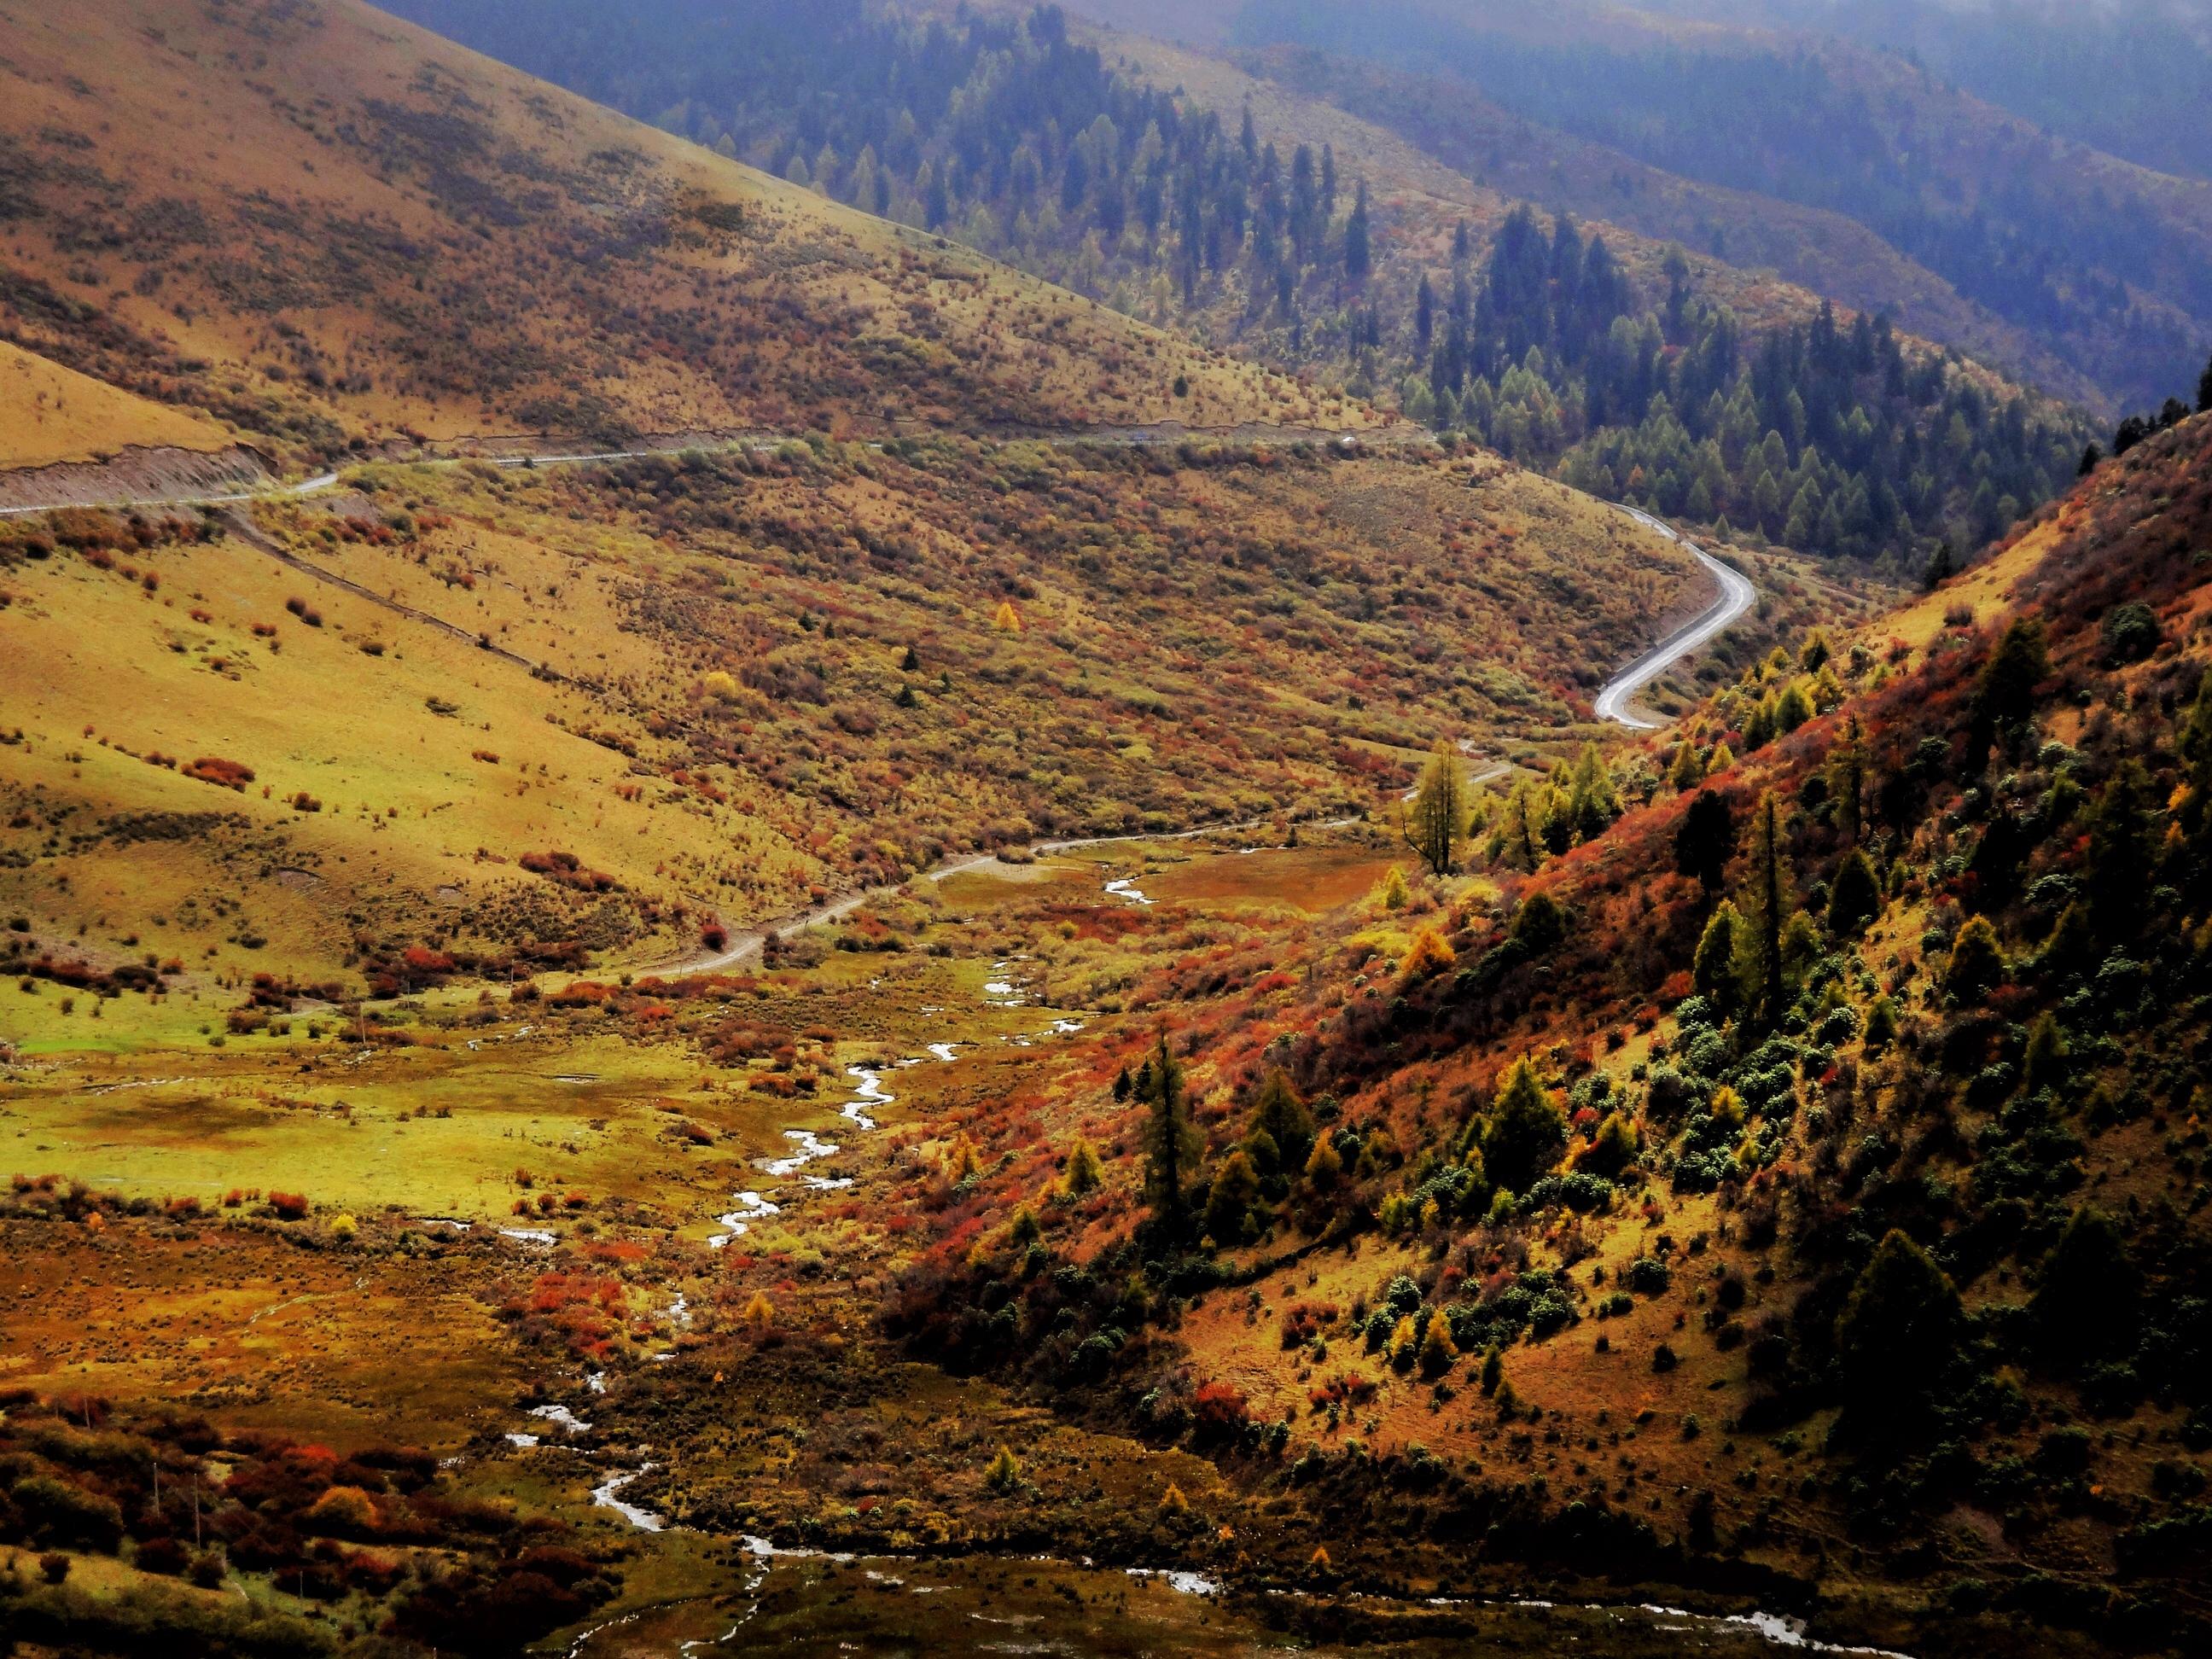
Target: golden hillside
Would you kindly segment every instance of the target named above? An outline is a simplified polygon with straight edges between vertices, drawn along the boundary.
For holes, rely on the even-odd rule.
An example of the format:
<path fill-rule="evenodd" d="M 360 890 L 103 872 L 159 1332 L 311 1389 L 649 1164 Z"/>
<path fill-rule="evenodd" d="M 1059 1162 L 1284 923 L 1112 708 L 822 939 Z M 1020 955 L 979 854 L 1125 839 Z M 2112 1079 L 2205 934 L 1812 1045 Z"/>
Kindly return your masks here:
<path fill-rule="evenodd" d="M 543 85 L 349 0 L 222 0 L 190 10 L 150 0 L 96 0 L 62 9 L 17 5 L 0 13 L 0 137 L 12 227 L 0 258 L 0 331 L 73 368 L 315 453 L 399 436 L 556 430 L 602 435 L 738 428 L 886 430 L 898 424 L 1362 422 L 1370 418 L 1263 371 L 1212 356 L 942 242 L 870 219 Z"/>
<path fill-rule="evenodd" d="M 100 459 L 131 447 L 173 447 L 204 451 L 222 448 L 230 440 L 222 428 L 197 412 L 158 404 L 0 341 L 0 467 L 34 467 Z"/>

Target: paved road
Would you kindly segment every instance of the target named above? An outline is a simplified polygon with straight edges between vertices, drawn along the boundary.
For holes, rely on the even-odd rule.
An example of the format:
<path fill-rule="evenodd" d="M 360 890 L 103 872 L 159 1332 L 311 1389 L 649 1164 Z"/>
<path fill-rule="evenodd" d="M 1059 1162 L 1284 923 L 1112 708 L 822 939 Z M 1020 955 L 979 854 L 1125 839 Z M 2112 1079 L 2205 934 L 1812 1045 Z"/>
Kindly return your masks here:
<path fill-rule="evenodd" d="M 1748 579 L 1652 515 L 1631 507 L 1622 509 L 1641 525 L 1687 549 L 1715 576 L 1721 586 L 1721 595 L 1708 611 L 1637 658 L 1604 686 L 1595 702 L 1597 717 L 1636 730 L 1656 730 L 1664 723 L 1632 712 L 1633 699 L 1675 662 L 1703 647 L 1741 617 L 1755 600 L 1756 592 Z"/>

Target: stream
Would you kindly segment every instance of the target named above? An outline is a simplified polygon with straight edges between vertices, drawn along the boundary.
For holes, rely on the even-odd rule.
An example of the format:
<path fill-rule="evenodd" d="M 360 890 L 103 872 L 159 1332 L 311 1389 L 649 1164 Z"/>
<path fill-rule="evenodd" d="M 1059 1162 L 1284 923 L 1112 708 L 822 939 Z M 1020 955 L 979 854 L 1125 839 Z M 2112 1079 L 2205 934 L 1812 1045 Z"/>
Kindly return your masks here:
<path fill-rule="evenodd" d="M 843 1569 L 856 1567 L 875 1596 L 931 1597 L 927 1623 L 915 1628 L 927 1644 L 947 1642 L 968 1600 L 967 1623 L 1020 1626 L 1019 1644 L 973 1640 L 954 1645 L 1012 1652 L 1121 1652 L 1081 1609 L 1112 1603 L 1161 1651 L 1198 1651 L 1178 1603 L 1204 1603 L 1210 1652 L 1243 1621 L 1216 1577 L 1183 1565 L 1101 1567 L 1086 1558 L 858 1556 L 781 1546 L 763 1535 L 742 1534 L 744 1579 L 728 1592 L 634 1610 L 585 1630 L 568 1648 L 569 1659 L 609 1659 L 646 1651 L 677 1658 L 716 1650 L 729 1651 L 757 1622 L 759 1644 L 831 1652 L 866 1645 L 866 1637 L 899 1640 L 914 1614 L 860 1613 L 850 1593 L 836 1588 Z M 1802 1620 L 1768 1612 L 1716 1615 L 1657 1604 L 1571 1604 L 1532 1599 L 1480 1601 L 1439 1597 L 1396 1604 L 1410 1614 L 1426 1608 L 1474 1615 L 1497 1626 L 1496 1636 L 1413 1637 L 1420 1650 L 1469 1657 L 1568 1648 L 1595 1655 L 1757 1654 L 1771 1650 L 1886 1659 L 1909 1659 L 1885 1650 L 1829 1644 L 1809 1637 Z M 806 1193 L 847 1189 L 852 1179 L 810 1173 L 810 1167 L 846 1150 L 809 1128 L 783 1130 L 790 1152 L 755 1164 L 781 1186 L 737 1192 L 708 1246 L 721 1249 Z M 852 1094 L 837 1112 L 859 1133 L 876 1129 L 878 1112 L 897 1100 L 884 1082 L 885 1071 L 953 1062 L 972 1038 L 928 1043 L 925 1054 L 884 1065 L 847 1065 Z M 671 1530 L 669 1518 L 622 1495 L 659 1464 L 649 1461 L 610 1474 L 591 1490 L 591 1501 L 648 1534 Z M 1011 1615 L 981 1587 L 981 1574 L 1020 1568 L 1028 1588 L 1042 1571 L 1060 1581 L 1049 1591 L 1041 1586 Z M 1012 957 L 994 961 L 981 992 L 988 1007 L 1025 1006 Z M 531 1413 L 549 1428 L 568 1434 L 589 1430 L 566 1406 L 539 1406 Z M 1083 1022 L 1062 1016 L 1036 1032 L 1002 1037 L 1018 1045 L 1081 1031 Z M 1282 1645 L 1282 1637 L 1255 1619 L 1237 1650 Z M 1150 903 L 1129 877 L 1106 881 L 1105 893 L 1130 902 Z M 681 1296 L 669 1311 L 672 1323 L 689 1322 Z M 539 1444 L 538 1434 L 509 1435 L 518 1447 Z M 777 1636 L 774 1625 L 794 1620 L 793 1632 Z M 604 1390 L 603 1378 L 586 1378 L 594 1394 Z"/>

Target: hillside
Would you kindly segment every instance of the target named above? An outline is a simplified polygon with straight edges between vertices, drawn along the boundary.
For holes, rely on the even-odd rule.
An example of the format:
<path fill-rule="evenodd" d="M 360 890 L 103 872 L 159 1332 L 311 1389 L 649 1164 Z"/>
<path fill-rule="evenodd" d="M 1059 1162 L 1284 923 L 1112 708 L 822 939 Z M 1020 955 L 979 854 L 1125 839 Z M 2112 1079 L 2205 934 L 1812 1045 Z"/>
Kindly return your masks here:
<path fill-rule="evenodd" d="M 0 343 L 0 467 L 12 469 L 105 460 L 126 447 L 172 448 L 205 453 L 227 447 L 230 437 L 220 426 L 190 411 L 151 402 L 12 345 Z"/>
<path fill-rule="evenodd" d="M 1344 457 L 1300 450 L 1149 452 L 928 441 L 890 448 L 789 446 L 570 470 L 403 467 L 350 472 L 339 498 L 133 529 L 98 514 L 21 521 L 0 547 L 16 744 L 0 761 L 12 831 L 0 893 L 30 924 L 21 949 L 101 971 L 146 948 L 167 955 L 203 933 L 229 975 L 258 969 L 320 982 L 342 967 L 391 984 L 404 951 L 420 948 L 505 976 L 513 963 L 677 957 L 712 923 L 741 927 L 856 885 L 900 879 L 949 854 L 1069 833 L 1113 834 L 1273 814 L 1326 815 L 1391 781 L 1441 729 L 1480 744 L 1570 738 L 1602 672 L 1707 599 L 1694 566 L 1620 514 L 1492 461 Z"/>
<path fill-rule="evenodd" d="M 1103 1198 L 1042 1218 L 1047 1251 L 1100 1278 L 1140 1257 L 1156 1284 L 1214 1285 L 1146 1340 L 1106 1304 L 1071 1304 L 1006 1251 L 962 1259 L 963 1228 L 908 1275 L 890 1327 L 921 1350 L 1075 1401 L 1111 1401 L 1170 1441 L 1261 1449 L 1248 1480 L 1321 1516 L 1337 1563 L 1353 1547 L 1341 1516 L 1418 1503 L 1422 1555 L 1394 1538 L 1395 1571 L 1450 1581 L 1455 1547 L 1488 1561 L 1576 1559 L 1577 1539 L 1632 1576 L 1683 1549 L 1722 1577 L 1796 1580 L 1827 1638 L 1942 1654 L 2025 1639 L 2036 1651 L 2190 1650 L 2212 1614 L 2203 1467 L 2212 1416 L 2201 1358 L 2207 1254 L 2197 1052 L 2208 675 L 2197 547 L 2212 530 L 2212 422 L 2201 416 L 2104 468 L 1973 571 L 1857 637 L 1755 666 L 1655 750 L 1677 784 L 1600 831 L 1519 851 L 1541 794 L 1506 802 L 1474 839 L 1474 874 L 1156 966 L 1136 991 L 1170 1041 L 1119 1051 L 1137 1079 L 1041 1108 L 1048 1133 L 1112 1147 Z M 1185 1233 L 1169 1224 L 1158 1119 L 1171 1109 L 1194 1124 Z M 1032 1169 L 979 1183 L 981 1237 L 1034 1196 Z M 1120 1325 L 1102 1382 L 1091 1334 Z M 996 1278 L 1013 1319 L 983 1319 Z M 965 1133 L 993 1146 L 988 1111 Z"/>
<path fill-rule="evenodd" d="M 1445 50 L 1483 3 L 1421 9 L 1450 39 L 1414 69 L 1263 42 L 1206 57 L 1036 11 L 736 0 L 417 0 L 511 67 L 344 0 L 0 2 L 0 1647 L 33 1659 L 650 1659 L 706 1653 L 1377 1654 L 2184 1659 L 2212 1648 L 2212 409 L 2126 422 L 2106 458 L 2083 416 L 1875 312 L 1671 240 L 1711 215 L 1964 329 L 1994 317 L 1844 208 L 1704 179 L 1511 103 Z M 1571 7 L 1498 26 L 1528 54 L 1608 41 L 1705 89 L 1742 31 Z M 1327 24 L 1348 9 L 1099 0 L 1221 46 L 1270 17 Z M 1588 216 L 1618 170 L 1651 218 Z M 1947 93 L 1880 129 L 1955 117 Z"/>
<path fill-rule="evenodd" d="M 1383 60 L 1392 68 L 1461 77 L 1521 117 L 1622 151 L 1668 173 L 1849 216 L 2066 359 L 2121 404 L 2155 403 L 2179 385 L 2212 330 L 2204 272 L 2212 267 L 2212 185 L 2154 172 L 2064 140 L 1944 83 L 1907 60 L 1834 38 L 1681 21 L 1620 6 L 1521 7 L 1410 0 L 1382 7 L 1348 27 L 1344 13 L 1297 0 L 1257 0 L 1236 10 L 1231 33 L 1245 45 L 1290 42 Z"/>
<path fill-rule="evenodd" d="M 1256 76 L 1373 122 L 1477 185 L 1514 198 L 1534 200 L 1629 234 L 1701 254 L 1699 289 L 1755 317 L 1776 298 L 1755 293 L 1755 272 L 1769 271 L 1786 284 L 1858 311 L 1887 313 L 1901 329 L 1984 361 L 2055 398 L 2102 411 L 2112 404 L 2111 394 L 2029 330 L 1961 295 L 1954 285 L 1843 214 L 1711 184 L 1648 165 L 1621 150 L 1570 136 L 1508 112 L 1461 79 L 1409 74 L 1292 46 L 1239 52 L 1234 61 Z M 1716 270 L 1741 272 L 1735 293 Z"/>
<path fill-rule="evenodd" d="M 605 436 L 739 428 L 889 431 L 897 424 L 1358 422 L 1365 416 L 1255 369 L 1200 353 L 927 237 L 908 234 L 538 84 L 361 5 L 234 1 L 184 11 L 149 0 L 98 0 L 65 11 L 18 6 L 0 17 L 11 236 L 0 279 L 0 320 L 17 343 L 145 398 L 192 408 L 310 457 L 405 437 L 545 430 Z"/>
<path fill-rule="evenodd" d="M 2202 106 L 2212 94 L 2212 31 L 2203 9 L 2183 0 L 2158 0 L 2148 5 L 2063 6 L 2049 0 L 2001 0 L 1992 4 L 1960 4 L 1943 0 L 1886 0 L 1873 5 L 1843 4 L 1837 0 L 1660 0 L 1651 9 L 1712 19 L 1835 33 L 1911 58 L 1976 95 L 2049 130 L 2159 171 L 2212 179 L 2212 145 L 2192 122 L 2168 118 L 2172 112 Z"/>
<path fill-rule="evenodd" d="M 539 72 L 829 195 L 970 243 L 1137 314 L 1186 328 L 1249 359 L 1310 373 L 1599 495 L 1818 552 L 1917 570 L 1941 543 L 1977 544 L 2063 484 L 2090 435 L 2078 417 L 1863 313 L 1836 319 L 1818 295 L 1601 223 L 1547 225 L 1358 118 L 1209 63 L 1119 37 L 1085 40 L 1055 9 L 1018 6 L 917 19 L 844 1 L 798 19 L 773 6 L 656 0 L 614 16 L 585 3 L 520 7 L 507 0 L 409 0 L 415 15 Z"/>

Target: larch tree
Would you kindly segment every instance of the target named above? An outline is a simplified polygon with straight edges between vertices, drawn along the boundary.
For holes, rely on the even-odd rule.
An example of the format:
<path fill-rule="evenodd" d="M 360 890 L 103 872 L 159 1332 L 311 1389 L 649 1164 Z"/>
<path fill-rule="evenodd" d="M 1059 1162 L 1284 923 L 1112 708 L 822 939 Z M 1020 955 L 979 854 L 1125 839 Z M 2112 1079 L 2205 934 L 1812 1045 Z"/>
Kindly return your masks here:
<path fill-rule="evenodd" d="M 1724 900 L 1717 907 L 1702 935 L 1693 959 L 1692 978 L 1696 990 L 1717 1004 L 1723 1014 L 1733 1013 L 1741 1004 L 1743 991 L 1736 976 L 1736 961 L 1741 951 L 1745 930 L 1741 915 L 1733 902 Z"/>
<path fill-rule="evenodd" d="M 1830 750 L 1825 772 L 1831 798 L 1835 801 L 1835 824 L 1847 842 L 1856 843 L 1863 830 L 1867 769 L 1863 731 L 1858 716 L 1849 716 L 1843 736 Z"/>
<path fill-rule="evenodd" d="M 1464 835 L 1468 812 L 1468 793 L 1461 757 L 1450 744 L 1440 739 L 1424 769 L 1412 799 L 1401 805 L 1401 832 L 1407 845 L 1438 875 L 1449 873 L 1456 861 L 1458 846 Z"/>
<path fill-rule="evenodd" d="M 1787 995 L 1783 939 L 1794 907 L 1777 797 L 1770 791 L 1763 793 L 1753 815 L 1747 911 L 1749 959 L 1746 975 L 1747 992 L 1759 1018 L 1770 1024 L 1780 1018 Z"/>

